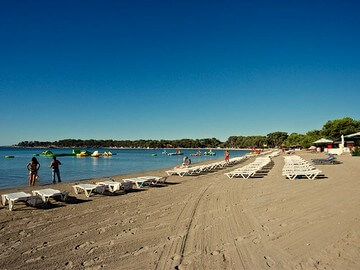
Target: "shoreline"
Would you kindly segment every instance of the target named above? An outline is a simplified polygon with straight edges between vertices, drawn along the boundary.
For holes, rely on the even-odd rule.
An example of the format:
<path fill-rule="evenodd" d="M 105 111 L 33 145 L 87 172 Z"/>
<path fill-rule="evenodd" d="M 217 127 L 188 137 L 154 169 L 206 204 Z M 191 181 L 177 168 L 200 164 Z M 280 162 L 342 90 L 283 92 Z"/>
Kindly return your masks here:
<path fill-rule="evenodd" d="M 102 181 L 107 180 L 111 178 L 115 180 L 120 180 L 125 178 L 129 178 L 147 175 L 160 176 L 167 176 L 165 171 L 175 167 L 166 167 L 166 168 L 151 170 L 147 170 L 139 172 L 132 173 L 118 174 L 110 176 L 106 176 L 90 178 L 80 179 L 68 181 L 63 181 L 60 183 L 53 184 L 51 183 L 32 186 L 26 185 L 21 186 L 4 188 L 0 188 L 0 195 L 5 192 L 11 193 L 9 192 L 27 191 L 32 189 L 35 190 L 38 188 L 50 188 L 54 187 L 59 188 L 66 185 L 73 184 L 80 182 L 90 181 L 93 182 L 98 182 Z M 205 164 L 215 162 L 222 160 L 223 159 L 214 159 L 212 160 L 204 161 L 202 162 L 192 163 L 193 166 Z M 165 175 L 159 175 L 162 171 Z"/>
<path fill-rule="evenodd" d="M 226 150 L 226 149 L 235 151 L 238 150 L 243 150 L 250 151 L 253 149 L 251 148 L 219 148 L 215 147 L 201 148 L 165 148 L 138 148 L 118 147 L 33 147 L 13 146 L 0 146 L 0 149 L 3 148 L 28 149 L 104 149 L 125 150 L 164 150 L 162 149 L 169 150 L 178 150 L 176 149 L 183 150 L 199 150 L 197 149 L 205 150 L 209 149 L 218 150 Z M 259 149 L 264 149 L 262 148 L 256 148 Z M 266 149 L 265 147 L 264 150 Z"/>

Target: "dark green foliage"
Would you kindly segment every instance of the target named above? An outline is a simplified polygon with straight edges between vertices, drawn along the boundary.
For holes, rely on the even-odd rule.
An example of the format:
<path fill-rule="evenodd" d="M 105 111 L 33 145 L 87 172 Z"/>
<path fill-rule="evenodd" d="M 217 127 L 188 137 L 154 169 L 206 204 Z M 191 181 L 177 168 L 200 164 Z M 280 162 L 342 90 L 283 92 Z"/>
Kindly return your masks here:
<path fill-rule="evenodd" d="M 255 147 L 260 148 L 264 147 L 297 146 L 307 147 L 311 146 L 313 142 L 323 137 L 335 140 L 340 140 L 341 135 L 346 135 L 360 131 L 360 122 L 349 117 L 330 121 L 325 124 L 321 130 L 313 130 L 304 134 L 292 133 L 289 137 L 288 133 L 279 131 L 267 134 L 267 136 L 230 136 L 227 141 L 223 142 L 215 138 L 193 139 L 165 140 L 92 140 L 84 140 L 68 139 L 51 142 L 27 141 L 21 142 L 16 146 L 25 147 L 47 147 L 51 146 L 60 147 L 84 148 L 89 147 L 95 148 L 100 147 L 113 147 L 136 148 L 166 148 L 170 147 L 179 148 L 214 148 L 218 147 L 239 148 L 251 148 Z"/>
<path fill-rule="evenodd" d="M 359 147 L 355 146 L 357 147 L 354 147 L 354 148 L 351 154 L 353 155 L 351 156 L 360 156 L 360 152 Z"/>
<path fill-rule="evenodd" d="M 321 132 L 324 137 L 334 140 L 338 140 L 343 134 L 345 135 L 358 132 L 360 129 L 360 121 L 355 120 L 349 117 L 345 117 L 345 118 L 329 121 L 324 125 L 322 130 Z"/>
<path fill-rule="evenodd" d="M 288 133 L 284 132 L 278 132 L 280 131 L 276 132 L 275 132 L 267 134 L 267 142 L 269 147 L 278 147 L 282 145 L 288 137 Z"/>

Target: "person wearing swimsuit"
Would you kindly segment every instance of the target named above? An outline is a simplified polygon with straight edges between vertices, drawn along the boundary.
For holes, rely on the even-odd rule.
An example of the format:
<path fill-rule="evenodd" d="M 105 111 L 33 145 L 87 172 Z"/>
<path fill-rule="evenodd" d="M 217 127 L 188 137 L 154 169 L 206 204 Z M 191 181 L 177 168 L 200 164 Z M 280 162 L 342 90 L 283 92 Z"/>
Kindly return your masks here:
<path fill-rule="evenodd" d="M 40 168 L 40 164 L 34 156 L 31 161 L 27 164 L 27 168 L 29 172 L 29 184 L 30 186 L 34 186 L 35 185 L 35 181 L 38 175 L 38 171 Z"/>

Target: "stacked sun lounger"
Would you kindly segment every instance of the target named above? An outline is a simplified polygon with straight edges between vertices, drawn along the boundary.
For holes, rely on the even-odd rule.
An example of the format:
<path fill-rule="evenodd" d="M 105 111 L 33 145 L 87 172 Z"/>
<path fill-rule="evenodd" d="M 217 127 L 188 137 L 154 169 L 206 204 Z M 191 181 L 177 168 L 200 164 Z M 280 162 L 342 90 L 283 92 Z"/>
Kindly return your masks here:
<path fill-rule="evenodd" d="M 329 157 L 321 159 L 312 159 L 313 164 L 320 165 L 329 165 L 340 164 L 341 162 L 337 160 L 337 159 L 334 155 L 330 154 L 325 154 Z"/>
<path fill-rule="evenodd" d="M 298 177 L 304 176 L 309 179 L 314 179 L 319 176 L 322 172 L 322 171 L 313 166 L 311 163 L 300 157 L 295 155 L 291 156 L 284 156 L 285 162 L 285 164 L 282 171 L 282 175 L 292 180 Z"/>
<path fill-rule="evenodd" d="M 259 157 L 253 162 L 240 168 L 238 168 L 230 172 L 224 174 L 230 178 L 239 177 L 247 179 L 251 177 L 254 177 L 256 173 L 260 172 L 265 167 L 272 162 L 271 158 L 268 156 L 264 156 L 266 157 Z"/>
<path fill-rule="evenodd" d="M 221 161 L 208 164 L 195 166 L 186 168 L 175 168 L 171 170 L 167 170 L 166 172 L 169 176 L 172 175 L 178 175 L 181 177 L 188 175 L 198 175 L 205 172 L 215 171 L 229 166 L 232 166 L 241 162 L 247 159 L 249 157 L 245 156 L 241 156 L 243 157 L 238 157 L 232 158 L 228 161 Z"/>

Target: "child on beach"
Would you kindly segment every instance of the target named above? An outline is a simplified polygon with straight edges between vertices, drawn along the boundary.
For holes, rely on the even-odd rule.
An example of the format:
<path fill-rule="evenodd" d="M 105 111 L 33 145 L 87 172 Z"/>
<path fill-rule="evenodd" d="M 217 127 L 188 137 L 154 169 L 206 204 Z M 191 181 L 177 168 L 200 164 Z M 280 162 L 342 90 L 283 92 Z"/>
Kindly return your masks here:
<path fill-rule="evenodd" d="M 33 157 L 31 161 L 27 164 L 27 169 L 29 172 L 29 184 L 30 186 L 34 186 L 35 184 L 35 180 L 37 179 L 38 175 L 38 171 L 40 168 L 40 164 L 37 160 L 36 157 Z"/>

